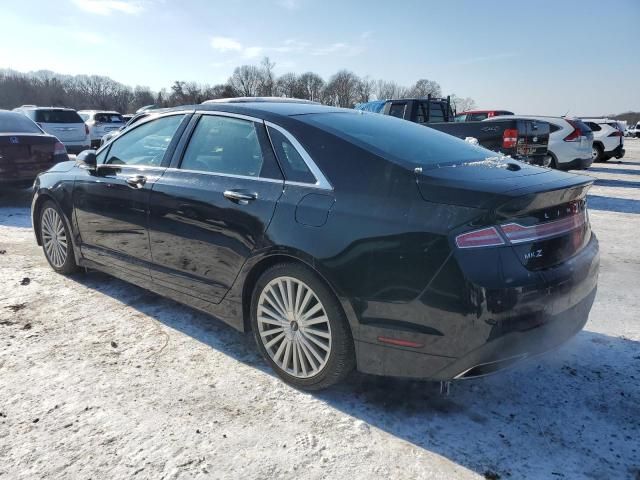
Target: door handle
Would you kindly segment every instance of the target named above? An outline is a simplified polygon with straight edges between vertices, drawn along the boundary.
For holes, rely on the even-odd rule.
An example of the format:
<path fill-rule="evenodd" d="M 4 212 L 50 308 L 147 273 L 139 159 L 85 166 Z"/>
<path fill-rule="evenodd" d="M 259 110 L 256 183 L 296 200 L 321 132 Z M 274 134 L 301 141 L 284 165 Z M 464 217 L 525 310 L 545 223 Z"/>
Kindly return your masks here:
<path fill-rule="evenodd" d="M 136 188 L 142 188 L 146 182 L 146 177 L 142 175 L 133 175 L 135 176 L 131 176 L 126 179 L 126 183 L 130 186 Z"/>
<path fill-rule="evenodd" d="M 235 190 L 228 190 L 223 193 L 224 197 L 234 202 L 242 205 L 246 205 L 250 201 L 256 200 L 258 196 L 257 193 L 251 193 Z"/>

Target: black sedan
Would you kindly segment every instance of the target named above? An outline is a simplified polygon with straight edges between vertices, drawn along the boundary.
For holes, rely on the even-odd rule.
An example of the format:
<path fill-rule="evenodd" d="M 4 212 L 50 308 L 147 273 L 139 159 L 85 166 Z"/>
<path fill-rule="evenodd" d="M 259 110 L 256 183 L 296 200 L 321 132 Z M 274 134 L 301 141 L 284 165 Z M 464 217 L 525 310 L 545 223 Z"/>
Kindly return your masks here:
<path fill-rule="evenodd" d="M 590 178 L 523 164 L 434 130 L 387 116 L 304 103 L 265 102 L 220 103 L 173 109 L 149 115 L 98 151 L 83 152 L 76 163 L 66 162 L 37 177 L 31 211 L 36 235 L 52 268 L 66 274 L 81 266 L 100 270 L 211 314 L 242 331 L 251 330 L 265 359 L 283 379 L 300 388 L 321 389 L 341 380 L 354 368 L 367 373 L 445 381 L 482 376 L 563 343 L 583 328 L 595 296 L 599 264 L 598 243 L 590 228 L 585 201 Z"/>
<path fill-rule="evenodd" d="M 0 110 L 0 185 L 17 187 L 30 185 L 38 174 L 48 169 L 56 163 L 69 160 L 65 147 L 56 137 L 45 133 L 37 124 L 22 114 L 4 110 Z"/>

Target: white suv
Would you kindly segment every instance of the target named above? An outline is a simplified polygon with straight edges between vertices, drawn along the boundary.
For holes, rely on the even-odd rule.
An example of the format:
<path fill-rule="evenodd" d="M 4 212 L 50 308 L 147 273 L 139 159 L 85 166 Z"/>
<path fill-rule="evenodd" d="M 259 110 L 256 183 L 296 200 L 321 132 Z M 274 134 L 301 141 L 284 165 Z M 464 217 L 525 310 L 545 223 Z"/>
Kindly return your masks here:
<path fill-rule="evenodd" d="M 90 148 L 89 134 L 88 129 L 81 118 L 75 110 L 69 108 L 55 107 L 39 107 L 31 105 L 24 105 L 21 107 L 15 108 L 14 111 L 22 113 L 35 122 L 47 133 L 56 137 L 65 145 L 66 149 L 69 153 L 77 153 Z"/>
<path fill-rule="evenodd" d="M 98 148 L 100 145 L 102 137 L 109 133 L 117 131 L 123 127 L 126 123 L 122 115 L 115 111 L 85 110 L 77 112 L 85 122 L 89 130 L 91 145 L 92 148 Z"/>
<path fill-rule="evenodd" d="M 594 161 L 606 161 L 613 157 L 620 159 L 625 155 L 624 144 L 624 134 L 620 129 L 616 121 L 603 118 L 583 118 L 582 121 L 586 123 L 593 132 L 594 136 L 593 147 L 592 153 Z"/>
<path fill-rule="evenodd" d="M 549 123 L 550 132 L 547 150 L 548 155 L 544 160 L 544 166 L 563 170 L 576 169 L 586 169 L 593 163 L 592 150 L 593 134 L 587 125 L 578 119 L 542 116 L 509 115 L 508 119 L 530 119 Z M 491 122 L 495 117 L 486 120 Z"/>

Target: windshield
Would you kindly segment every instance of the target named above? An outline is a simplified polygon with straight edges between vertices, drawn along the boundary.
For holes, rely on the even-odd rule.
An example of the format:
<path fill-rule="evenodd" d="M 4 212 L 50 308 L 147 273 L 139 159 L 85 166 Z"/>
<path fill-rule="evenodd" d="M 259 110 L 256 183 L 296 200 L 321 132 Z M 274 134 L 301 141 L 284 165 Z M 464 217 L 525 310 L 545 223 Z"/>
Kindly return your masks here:
<path fill-rule="evenodd" d="M 364 113 L 339 113 L 308 114 L 296 117 L 301 121 L 320 128 L 371 152 L 405 166 L 422 166 L 427 167 L 446 164 L 455 164 L 495 157 L 497 153 L 471 144 L 452 136 L 418 124 L 389 116 Z"/>
<path fill-rule="evenodd" d="M 8 112 L 0 113 L 0 132 L 5 133 L 42 133 L 41 129 L 31 120 L 23 115 L 18 113 Z"/>
<path fill-rule="evenodd" d="M 81 117 L 74 110 L 58 110 L 53 109 L 49 110 L 35 110 L 35 121 L 39 123 L 84 123 Z"/>

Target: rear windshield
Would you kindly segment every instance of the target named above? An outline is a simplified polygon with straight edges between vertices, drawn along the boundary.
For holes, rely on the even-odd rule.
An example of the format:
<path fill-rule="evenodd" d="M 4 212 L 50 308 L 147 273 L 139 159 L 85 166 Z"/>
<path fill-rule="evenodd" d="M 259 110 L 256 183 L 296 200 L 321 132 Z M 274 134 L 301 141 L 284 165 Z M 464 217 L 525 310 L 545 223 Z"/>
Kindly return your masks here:
<path fill-rule="evenodd" d="M 479 160 L 498 155 L 494 152 L 471 144 L 455 137 L 415 123 L 388 116 L 364 113 L 344 113 L 309 114 L 296 117 L 301 121 L 320 128 L 373 153 L 405 166 L 431 166 L 462 163 Z"/>
<path fill-rule="evenodd" d="M 34 120 L 39 123 L 84 123 L 82 119 L 78 114 L 78 113 L 72 110 L 53 110 L 35 110 L 35 116 Z"/>
<path fill-rule="evenodd" d="M 4 113 L 0 113 L 0 132 L 5 133 L 42 133 L 41 129 L 32 121 L 20 113 L 6 112 Z"/>
<path fill-rule="evenodd" d="M 96 113 L 94 116 L 94 121 L 101 123 L 123 123 L 124 121 L 122 115 L 115 113 Z"/>

